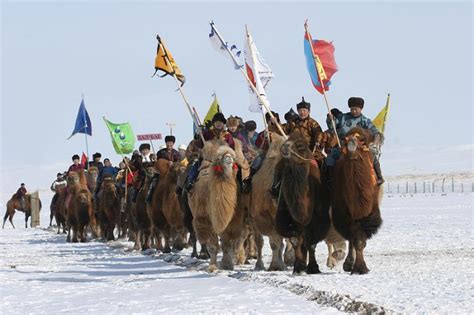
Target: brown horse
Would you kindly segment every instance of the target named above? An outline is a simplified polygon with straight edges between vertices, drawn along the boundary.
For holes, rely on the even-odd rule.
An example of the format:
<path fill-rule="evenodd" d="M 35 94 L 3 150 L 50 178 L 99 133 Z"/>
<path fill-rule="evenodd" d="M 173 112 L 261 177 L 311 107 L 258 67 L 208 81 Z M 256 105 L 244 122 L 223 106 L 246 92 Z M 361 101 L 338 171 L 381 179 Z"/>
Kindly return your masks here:
<path fill-rule="evenodd" d="M 31 199 L 33 198 L 30 194 L 26 194 L 25 199 L 25 205 L 24 209 L 21 208 L 21 204 L 19 199 L 15 196 L 17 195 L 15 193 L 8 201 L 6 206 L 6 212 L 4 216 L 3 224 L 2 228 L 4 228 L 7 218 L 8 218 L 14 229 L 15 227 L 12 221 L 15 213 L 15 210 L 20 211 L 25 213 L 25 228 L 27 228 L 28 219 L 31 215 Z M 41 209 L 41 202 L 39 199 L 40 211 Z"/>
<path fill-rule="evenodd" d="M 349 253 L 342 268 L 354 274 L 365 274 L 369 272 L 364 259 L 364 250 L 367 240 L 377 233 L 382 223 L 379 206 L 380 199 L 382 195 L 380 187 L 376 185 L 376 179 L 373 167 L 373 158 L 368 148 L 369 143 L 371 139 L 364 129 L 357 127 L 352 129 L 346 136 L 346 143 L 343 147 L 341 157 L 336 164 L 334 172 L 334 188 L 332 198 L 332 206 L 333 222 L 336 229 L 343 237 L 349 241 Z"/>
<path fill-rule="evenodd" d="M 282 158 L 275 168 L 276 176 L 282 179 L 276 219 L 276 225 L 277 231 L 281 236 L 289 238 L 295 250 L 295 259 L 293 273 L 299 273 L 305 271 L 309 274 L 320 273 L 315 257 L 315 250 L 317 243 L 325 239 L 330 225 L 329 212 L 329 200 L 322 184 L 319 169 L 305 140 L 299 133 L 293 132 L 289 139 L 282 145 L 280 150 Z M 309 251 L 309 265 L 306 264 Z"/>
<path fill-rule="evenodd" d="M 83 170 L 77 172 L 70 171 L 67 178 L 68 186 L 68 197 L 66 203 L 67 219 L 69 227 L 67 239 L 68 241 L 77 242 L 79 237 L 80 242 L 86 242 L 86 236 L 85 229 L 89 224 L 93 230 L 96 225 L 95 216 L 93 212 L 93 203 L 91 194 L 87 186 L 87 182 Z M 70 238 L 72 233 L 72 239 Z"/>
<path fill-rule="evenodd" d="M 121 199 L 114 181 L 112 177 L 106 177 L 103 179 L 99 206 L 99 222 L 101 229 L 102 237 L 108 241 L 111 240 L 115 240 L 114 234 L 114 230 L 116 226 L 119 222 L 119 215 L 121 208 Z"/>
<path fill-rule="evenodd" d="M 66 185 L 56 185 L 55 188 L 55 196 L 54 196 L 50 206 L 51 211 L 51 215 L 53 215 L 56 221 L 57 227 L 58 229 L 57 234 L 60 234 L 60 230 L 62 226 L 63 233 L 66 233 L 66 220 L 65 209 L 66 189 Z M 51 221 L 50 224 L 51 227 Z"/>

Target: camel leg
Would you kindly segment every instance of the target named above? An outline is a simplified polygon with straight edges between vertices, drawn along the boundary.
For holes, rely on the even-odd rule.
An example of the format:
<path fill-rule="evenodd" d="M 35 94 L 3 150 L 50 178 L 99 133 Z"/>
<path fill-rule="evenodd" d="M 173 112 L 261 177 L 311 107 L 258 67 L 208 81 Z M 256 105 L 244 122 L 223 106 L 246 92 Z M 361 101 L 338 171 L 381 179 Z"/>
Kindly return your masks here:
<path fill-rule="evenodd" d="M 136 250 L 140 250 L 141 246 L 141 233 L 139 230 L 136 235 L 135 240 L 134 249 Z"/>
<path fill-rule="evenodd" d="M 307 273 L 310 274 L 317 274 L 321 273 L 321 272 L 317 263 L 315 255 L 316 249 L 317 244 L 313 244 L 307 246 L 309 254 L 309 262 L 307 268 Z"/>
<path fill-rule="evenodd" d="M 284 254 L 284 263 L 288 266 L 294 265 L 295 258 L 295 254 L 293 246 L 289 240 L 287 238 L 285 241 L 286 244 Z"/>
<path fill-rule="evenodd" d="M 77 233 L 78 235 L 78 230 L 77 226 L 73 226 L 72 229 L 72 241 L 73 243 L 77 243 L 78 242 Z"/>
<path fill-rule="evenodd" d="M 256 232 L 255 231 L 254 237 L 255 235 L 255 240 L 257 251 L 257 259 L 254 270 L 257 271 L 261 271 L 265 269 L 264 264 L 262 258 L 262 253 L 264 242 L 263 237 L 260 233 Z"/>
<path fill-rule="evenodd" d="M 334 250 L 334 245 L 331 243 L 327 241 L 326 240 L 326 244 L 328 249 L 327 266 L 328 268 L 332 269 L 334 268 L 336 264 L 336 260 L 333 256 Z"/>
<path fill-rule="evenodd" d="M 250 233 L 247 238 L 248 242 L 247 247 L 248 245 L 248 256 L 247 254 L 248 259 L 255 259 L 257 258 L 256 247 L 256 239 L 255 241 L 256 236 L 256 232 L 252 229 L 250 232 Z"/>
<path fill-rule="evenodd" d="M 248 260 L 247 259 L 247 254 L 245 249 L 245 245 L 246 237 L 245 237 L 241 235 L 238 239 L 232 242 L 234 250 L 235 260 L 235 264 L 238 265 L 249 264 Z"/>
<path fill-rule="evenodd" d="M 337 262 L 338 262 L 344 259 L 345 256 L 346 244 L 345 240 L 341 239 L 343 240 L 335 242 L 333 244 L 334 251 L 332 254 L 332 255 L 336 261 Z"/>
<path fill-rule="evenodd" d="M 142 251 L 150 249 L 150 243 L 151 233 L 148 229 L 148 231 L 142 232 L 141 237 L 142 238 L 141 241 L 142 247 L 141 245 Z"/>
<path fill-rule="evenodd" d="M 293 273 L 295 274 L 299 274 L 305 271 L 306 271 L 307 265 L 306 260 L 307 262 L 307 250 L 305 246 L 304 245 L 303 235 L 302 234 L 297 237 L 292 237 L 291 240 L 293 247 L 294 245 L 295 251 L 295 259 Z"/>
<path fill-rule="evenodd" d="M 284 262 L 282 257 L 283 251 L 283 238 L 276 234 L 269 236 L 270 244 L 272 251 L 272 260 L 270 265 L 268 269 L 268 271 L 282 271 L 286 270 L 286 266 Z"/>
<path fill-rule="evenodd" d="M 210 252 L 209 252 L 207 244 L 201 244 L 201 249 L 198 258 L 201 259 L 205 260 L 210 259 Z"/>
<path fill-rule="evenodd" d="M 13 225 L 12 221 L 12 217 L 9 212 L 8 209 L 7 210 L 4 216 L 3 224 L 2 229 L 4 228 L 7 218 L 9 218 L 9 220 L 12 224 Z"/>
<path fill-rule="evenodd" d="M 354 265 L 351 274 L 366 274 L 370 271 L 369 270 L 366 265 L 363 252 L 366 246 L 366 238 L 363 232 L 359 232 L 354 243 L 354 247 L 356 252 L 356 257 Z"/>
<path fill-rule="evenodd" d="M 347 272 L 348 272 L 352 271 L 354 263 L 355 250 L 354 249 L 353 240 L 349 241 L 349 251 L 347 256 L 343 264 L 343 270 Z"/>
<path fill-rule="evenodd" d="M 193 229 L 190 233 L 189 239 L 192 245 L 193 249 L 191 256 L 192 257 L 198 257 L 197 248 L 197 243 L 196 236 L 194 231 Z"/>
<path fill-rule="evenodd" d="M 222 249 L 223 255 L 221 263 L 221 268 L 225 270 L 233 270 L 234 268 L 233 258 L 234 250 L 234 241 L 230 240 L 226 237 L 222 237 Z"/>
<path fill-rule="evenodd" d="M 29 216 L 25 213 L 25 228 L 29 228 L 28 227 L 27 225 Z"/>
<path fill-rule="evenodd" d="M 218 244 L 218 240 L 217 235 L 213 234 L 211 237 L 208 248 L 210 256 L 210 261 L 208 269 L 209 272 L 213 272 L 218 270 L 217 263 Z"/>

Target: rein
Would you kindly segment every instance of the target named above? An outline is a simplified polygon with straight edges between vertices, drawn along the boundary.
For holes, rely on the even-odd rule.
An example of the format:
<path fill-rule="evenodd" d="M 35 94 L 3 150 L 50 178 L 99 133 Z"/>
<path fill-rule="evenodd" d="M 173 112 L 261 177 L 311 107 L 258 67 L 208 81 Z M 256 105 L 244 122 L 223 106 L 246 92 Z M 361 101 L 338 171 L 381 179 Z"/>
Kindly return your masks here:
<path fill-rule="evenodd" d="M 295 151 L 291 149 L 290 150 L 289 149 L 290 153 L 294 155 L 300 159 L 306 161 L 313 161 L 313 159 L 309 159 L 302 156 Z"/>

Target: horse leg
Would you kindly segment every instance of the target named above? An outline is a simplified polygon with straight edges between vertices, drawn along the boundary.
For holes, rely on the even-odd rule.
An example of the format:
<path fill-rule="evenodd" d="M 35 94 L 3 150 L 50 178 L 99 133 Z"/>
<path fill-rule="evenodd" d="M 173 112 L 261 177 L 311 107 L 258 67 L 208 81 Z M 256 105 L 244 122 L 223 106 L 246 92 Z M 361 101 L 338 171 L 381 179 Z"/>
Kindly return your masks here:
<path fill-rule="evenodd" d="M 268 269 L 268 271 L 282 271 L 286 270 L 286 266 L 284 262 L 282 257 L 283 251 L 283 238 L 276 234 L 274 234 L 269 236 L 270 244 L 272 251 L 272 260 L 270 265 Z"/>
<path fill-rule="evenodd" d="M 357 233 L 357 234 L 355 238 L 354 246 L 356 253 L 356 257 L 354 265 L 351 274 L 366 274 L 370 271 L 369 270 L 366 265 L 364 258 L 363 252 L 366 246 L 366 238 L 365 233 L 361 231 L 361 232 Z"/>
<path fill-rule="evenodd" d="M 207 247 L 209 251 L 210 257 L 210 261 L 208 269 L 209 272 L 214 272 L 218 270 L 217 263 L 218 243 L 218 239 L 217 235 L 213 234 L 212 234 L 210 238 L 209 246 Z"/>
<path fill-rule="evenodd" d="M 260 233 L 255 231 L 255 234 L 254 234 L 257 251 L 257 259 L 254 270 L 256 271 L 260 271 L 264 270 L 264 264 L 262 258 L 262 253 L 264 242 L 263 237 Z"/>
<path fill-rule="evenodd" d="M 349 249 L 348 254 L 343 264 L 343 270 L 347 272 L 348 272 L 352 271 L 354 263 L 355 250 L 354 249 L 354 244 L 353 240 L 350 240 L 349 243 Z"/>
<path fill-rule="evenodd" d="M 307 265 L 306 260 L 307 262 L 307 250 L 305 246 L 304 247 L 304 242 L 303 235 L 301 234 L 297 237 L 293 237 L 290 239 L 295 249 L 295 259 L 293 273 L 295 274 L 299 274 L 305 271 L 306 271 Z"/>

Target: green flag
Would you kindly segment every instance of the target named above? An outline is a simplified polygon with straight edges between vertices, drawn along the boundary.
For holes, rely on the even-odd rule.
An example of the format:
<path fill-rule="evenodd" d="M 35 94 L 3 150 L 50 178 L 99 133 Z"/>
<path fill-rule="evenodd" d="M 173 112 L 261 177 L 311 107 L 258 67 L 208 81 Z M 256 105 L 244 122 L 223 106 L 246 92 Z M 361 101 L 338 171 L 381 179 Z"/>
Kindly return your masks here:
<path fill-rule="evenodd" d="M 128 122 L 119 124 L 110 122 L 104 116 L 104 120 L 109 130 L 114 148 L 117 154 L 127 154 L 131 153 L 134 149 L 135 141 L 135 137 L 132 130 L 131 126 Z"/>

